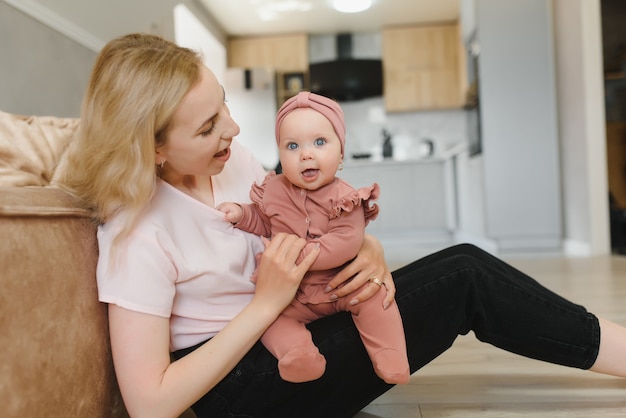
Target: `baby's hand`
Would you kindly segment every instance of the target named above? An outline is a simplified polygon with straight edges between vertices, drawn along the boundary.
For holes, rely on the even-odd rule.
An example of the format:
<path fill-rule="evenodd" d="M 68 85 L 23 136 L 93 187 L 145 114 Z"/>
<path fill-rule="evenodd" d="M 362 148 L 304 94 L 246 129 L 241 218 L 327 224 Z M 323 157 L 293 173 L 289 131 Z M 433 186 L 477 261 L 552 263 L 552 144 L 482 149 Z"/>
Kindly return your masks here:
<path fill-rule="evenodd" d="M 225 202 L 217 206 L 217 209 L 225 214 L 224 219 L 229 222 L 234 223 L 239 222 L 242 218 L 243 214 L 243 210 L 238 204 L 230 202 Z"/>

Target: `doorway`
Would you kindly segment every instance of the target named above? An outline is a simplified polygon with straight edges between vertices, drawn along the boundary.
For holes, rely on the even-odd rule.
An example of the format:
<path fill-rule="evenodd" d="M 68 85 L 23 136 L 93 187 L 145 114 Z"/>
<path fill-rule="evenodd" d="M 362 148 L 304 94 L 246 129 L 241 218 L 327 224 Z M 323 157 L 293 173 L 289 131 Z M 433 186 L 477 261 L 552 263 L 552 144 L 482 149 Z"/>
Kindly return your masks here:
<path fill-rule="evenodd" d="M 612 252 L 620 254 L 626 254 L 626 24 L 626 3 L 622 0 L 602 0 L 601 5 L 605 99 L 606 135 L 608 177 L 610 208 L 611 244 Z"/>

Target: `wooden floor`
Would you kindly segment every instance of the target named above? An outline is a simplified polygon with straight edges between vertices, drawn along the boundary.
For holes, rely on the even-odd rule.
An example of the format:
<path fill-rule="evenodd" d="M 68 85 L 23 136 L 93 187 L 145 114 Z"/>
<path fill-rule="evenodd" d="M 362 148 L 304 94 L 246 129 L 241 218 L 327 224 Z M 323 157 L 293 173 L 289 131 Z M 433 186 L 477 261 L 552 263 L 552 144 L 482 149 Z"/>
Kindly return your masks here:
<path fill-rule="evenodd" d="M 471 334 L 459 337 L 451 349 L 412 376 L 409 384 L 394 387 L 358 414 L 354 418 L 404 418 L 479 417 L 484 418 L 499 417 L 626 417 L 626 380 L 544 363 L 510 354 L 478 341 Z M 608 256 L 585 258 L 567 258 L 556 255 L 528 256 L 503 257 L 516 267 L 531 275 L 544 285 L 573 301 L 584 305 L 592 312 L 621 324 L 626 324 L 626 256 Z M 391 265 L 399 266 L 402 260 L 390 260 Z"/>

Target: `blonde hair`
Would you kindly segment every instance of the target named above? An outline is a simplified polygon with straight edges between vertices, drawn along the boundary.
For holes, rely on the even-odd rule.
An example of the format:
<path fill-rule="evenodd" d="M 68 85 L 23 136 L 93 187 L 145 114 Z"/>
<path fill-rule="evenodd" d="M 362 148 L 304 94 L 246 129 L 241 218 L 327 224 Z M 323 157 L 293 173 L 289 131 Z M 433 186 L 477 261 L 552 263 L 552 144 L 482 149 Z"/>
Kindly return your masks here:
<path fill-rule="evenodd" d="M 68 148 L 55 176 L 55 183 L 79 197 L 86 207 L 91 210 L 99 223 L 107 222 L 115 213 L 124 212 L 125 223 L 114 242 L 118 242 L 131 231 L 138 217 L 148 204 L 155 190 L 157 171 L 155 160 L 156 147 L 165 143 L 172 121 L 172 116 L 183 98 L 198 80 L 201 61 L 197 53 L 156 36 L 144 34 L 131 34 L 113 40 L 104 47 L 97 57 L 84 98 L 77 135 Z"/>

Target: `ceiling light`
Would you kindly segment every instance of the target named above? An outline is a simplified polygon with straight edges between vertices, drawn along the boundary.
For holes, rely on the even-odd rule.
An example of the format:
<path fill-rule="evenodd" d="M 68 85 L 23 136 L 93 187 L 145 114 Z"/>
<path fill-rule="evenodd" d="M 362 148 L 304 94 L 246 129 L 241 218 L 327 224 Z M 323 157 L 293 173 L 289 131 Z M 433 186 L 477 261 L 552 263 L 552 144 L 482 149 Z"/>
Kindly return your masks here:
<path fill-rule="evenodd" d="M 333 0 L 333 6 L 337 11 L 345 13 L 355 13 L 363 11 L 367 9 L 371 6 L 372 2 L 371 0 Z"/>
<path fill-rule="evenodd" d="M 296 0 L 280 0 L 278 1 L 267 1 L 263 2 L 257 1 L 254 6 L 257 14 L 262 21 L 271 21 L 279 19 L 283 15 L 309 11 L 314 7 L 310 1 Z"/>

